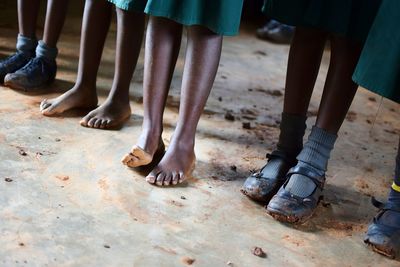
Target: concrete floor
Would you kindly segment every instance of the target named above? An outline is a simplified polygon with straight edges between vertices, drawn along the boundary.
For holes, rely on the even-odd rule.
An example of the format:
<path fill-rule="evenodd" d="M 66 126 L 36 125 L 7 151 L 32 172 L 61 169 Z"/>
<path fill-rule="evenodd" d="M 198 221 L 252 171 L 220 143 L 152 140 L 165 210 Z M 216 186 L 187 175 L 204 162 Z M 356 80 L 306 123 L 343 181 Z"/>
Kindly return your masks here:
<path fill-rule="evenodd" d="M 239 37 L 226 38 L 219 73 L 205 112 L 199 125 L 196 149 L 198 162 L 194 180 L 175 188 L 161 189 L 147 184 L 142 174 L 128 169 L 120 164 L 120 159 L 132 146 L 139 135 L 143 109 L 141 104 L 143 63 L 143 54 L 131 85 L 131 94 L 133 113 L 130 121 L 119 131 L 105 131 L 83 128 L 78 124 L 81 114 L 71 113 L 59 118 L 45 118 L 38 112 L 41 99 L 55 96 L 72 86 L 76 76 L 79 44 L 78 18 L 70 17 L 59 45 L 60 50 L 58 79 L 50 92 L 32 95 L 22 94 L 4 87 L 0 88 L 0 119 L 2 126 L 0 132 L 0 266 L 186 266 L 194 259 L 193 266 L 400 266 L 398 262 L 387 259 L 370 251 L 361 241 L 367 224 L 376 211 L 369 203 L 371 194 L 384 199 L 391 181 L 400 126 L 398 106 L 361 89 L 344 124 L 330 164 L 326 189 L 326 205 L 320 207 L 310 222 L 303 226 L 291 227 L 276 222 L 265 213 L 264 208 L 240 194 L 239 189 L 249 171 L 263 165 L 265 153 L 274 147 L 278 133 L 277 127 L 283 99 L 279 92 L 283 92 L 288 47 L 259 41 L 254 38 L 251 31 L 244 29 Z M 103 101 L 112 83 L 115 33 L 114 26 L 108 39 L 98 80 L 99 93 Z M 164 138 L 167 143 L 172 134 L 176 119 L 183 59 L 181 54 L 177 67 L 165 117 L 166 124 Z M 5 23 L 1 25 L 0 56 L 11 53 L 15 45 L 16 27 Z M 309 127 L 314 121 L 329 58 L 327 53 L 324 60 L 310 109 Z M 267 254 L 266 259 L 253 256 L 250 249 L 255 246 L 262 247 Z M 224 120 L 224 115 L 229 110 L 237 119 L 233 122 Z M 242 122 L 250 122 L 252 128 L 248 130 L 242 128 Z"/>

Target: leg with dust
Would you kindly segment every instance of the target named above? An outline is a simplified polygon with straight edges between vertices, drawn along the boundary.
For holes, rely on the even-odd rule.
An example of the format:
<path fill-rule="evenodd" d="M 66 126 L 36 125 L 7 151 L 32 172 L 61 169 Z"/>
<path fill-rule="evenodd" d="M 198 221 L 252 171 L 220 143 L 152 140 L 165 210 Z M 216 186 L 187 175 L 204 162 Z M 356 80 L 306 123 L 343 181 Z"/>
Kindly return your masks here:
<path fill-rule="evenodd" d="M 149 183 L 164 186 L 175 185 L 186 180 L 194 169 L 195 159 L 194 149 L 196 128 L 212 87 L 217 71 L 221 53 L 222 43 L 223 37 L 212 32 L 208 29 L 201 26 L 190 26 L 188 29 L 188 40 L 181 92 L 181 98 L 178 121 L 173 137 L 166 153 L 161 161 L 155 168 L 146 178 Z"/>
<path fill-rule="evenodd" d="M 162 141 L 161 136 L 163 129 L 163 115 L 167 97 L 180 48 L 182 35 L 182 25 L 164 18 L 154 17 L 150 17 L 147 29 L 145 49 L 144 78 L 144 89 L 143 96 L 144 118 L 142 128 L 142 132 L 136 144 L 126 156 L 122 160 L 123 164 L 133 168 L 141 166 L 147 165 L 164 152 L 164 145 Z"/>
<path fill-rule="evenodd" d="M 94 109 L 97 105 L 96 79 L 105 41 L 107 35 L 111 20 L 112 5 L 104 0 L 88 0 L 85 4 L 85 8 L 83 16 L 79 61 L 78 74 L 75 86 L 57 98 L 43 100 L 40 106 L 40 110 L 44 116 L 49 116 L 58 115 L 68 110 L 77 108 L 88 109 Z"/>
<path fill-rule="evenodd" d="M 80 122 L 82 126 L 94 128 L 112 128 L 122 125 L 131 115 L 131 110 L 129 100 L 129 87 L 137 62 L 140 52 L 143 37 L 145 18 L 145 14 L 132 11 L 127 11 L 117 8 L 117 38 L 115 66 L 115 71 L 112 88 L 105 102 L 97 108 L 84 117 Z"/>

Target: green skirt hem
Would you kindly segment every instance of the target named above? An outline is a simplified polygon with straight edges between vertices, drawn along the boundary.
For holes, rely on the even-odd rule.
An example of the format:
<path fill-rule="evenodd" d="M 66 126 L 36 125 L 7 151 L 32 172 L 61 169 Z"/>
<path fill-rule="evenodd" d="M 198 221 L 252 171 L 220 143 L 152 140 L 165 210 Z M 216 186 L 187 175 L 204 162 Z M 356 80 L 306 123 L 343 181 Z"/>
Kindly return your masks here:
<path fill-rule="evenodd" d="M 206 27 L 215 33 L 219 35 L 230 36 L 234 36 L 238 34 L 238 31 L 225 31 L 221 29 L 216 28 L 211 25 L 208 25 L 207 23 L 197 20 L 186 20 L 182 18 L 174 16 L 168 13 L 162 11 L 156 10 L 152 10 L 148 8 L 146 8 L 144 12 L 150 16 L 163 17 L 170 19 L 178 23 L 182 24 L 186 26 L 200 25 Z"/>
<path fill-rule="evenodd" d="M 393 101 L 397 103 L 400 103 L 400 96 L 397 94 L 384 91 L 384 92 L 376 90 L 377 88 L 381 88 L 383 87 L 376 84 L 377 83 L 367 82 L 363 77 L 362 78 L 358 72 L 355 72 L 352 77 L 352 79 L 355 83 L 364 88 L 376 94 L 386 98 Z"/>

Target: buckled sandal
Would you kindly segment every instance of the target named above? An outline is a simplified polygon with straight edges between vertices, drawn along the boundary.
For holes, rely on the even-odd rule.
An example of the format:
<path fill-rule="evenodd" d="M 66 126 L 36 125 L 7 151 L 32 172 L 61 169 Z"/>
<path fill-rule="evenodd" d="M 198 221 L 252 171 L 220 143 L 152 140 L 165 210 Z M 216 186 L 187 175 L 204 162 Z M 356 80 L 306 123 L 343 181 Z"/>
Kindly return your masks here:
<path fill-rule="evenodd" d="M 325 175 L 321 176 L 317 174 L 314 170 L 300 166 L 296 166 L 291 169 L 287 175 L 287 179 L 276 195 L 272 198 L 267 207 L 267 211 L 274 219 L 283 222 L 298 224 L 306 222 L 313 214 L 318 204 L 322 197 L 322 193 L 325 181 Z M 309 196 L 304 198 L 294 195 L 285 189 L 290 177 L 295 174 L 298 174 L 306 177 L 313 181 L 316 186 L 313 192 Z"/>
<path fill-rule="evenodd" d="M 270 154 L 267 154 L 266 157 L 268 160 L 267 164 L 263 166 L 259 172 L 254 173 L 247 178 L 244 183 L 242 187 L 241 192 L 245 195 L 254 200 L 266 203 L 272 198 L 283 184 L 285 182 L 287 173 L 291 168 L 297 164 L 297 160 L 288 156 L 286 152 L 280 151 L 274 151 Z M 276 177 L 269 177 L 264 175 L 263 171 L 267 166 L 269 162 L 274 159 L 280 159 L 283 161 L 280 169 Z"/>
<path fill-rule="evenodd" d="M 368 228 L 366 235 L 364 239 L 364 243 L 368 245 L 376 252 L 393 259 L 399 256 L 400 248 L 400 225 L 397 227 L 395 227 L 383 224 L 380 220 L 381 216 L 388 210 L 393 211 L 398 213 L 398 216 L 400 216 L 400 207 L 389 202 L 387 203 L 383 203 L 379 201 L 372 197 L 371 201 L 373 205 L 379 209 L 378 213 L 373 219 Z"/>

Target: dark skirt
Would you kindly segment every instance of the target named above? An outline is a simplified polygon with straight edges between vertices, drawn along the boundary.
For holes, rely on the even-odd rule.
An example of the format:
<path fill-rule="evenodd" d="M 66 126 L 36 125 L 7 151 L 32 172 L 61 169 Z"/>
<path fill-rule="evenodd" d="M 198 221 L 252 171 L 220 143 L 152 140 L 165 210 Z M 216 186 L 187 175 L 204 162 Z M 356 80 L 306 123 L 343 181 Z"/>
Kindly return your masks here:
<path fill-rule="evenodd" d="M 242 9 L 243 4 L 243 0 L 148 0 L 145 10 L 146 13 L 152 16 L 158 16 L 168 18 L 186 26 L 197 25 L 201 25 L 220 35 L 235 35 L 238 33 Z"/>
<path fill-rule="evenodd" d="M 264 13 L 269 17 L 288 25 L 297 26 L 310 27 L 319 29 L 358 41 L 364 42 L 367 36 L 373 21 L 381 3 L 381 0 L 265 0 L 265 4 L 263 8 Z"/>
<path fill-rule="evenodd" d="M 400 103 L 400 0 L 384 0 L 374 22 L 362 52 L 360 59 L 353 76 L 353 80 L 361 86 L 396 102 Z"/>

